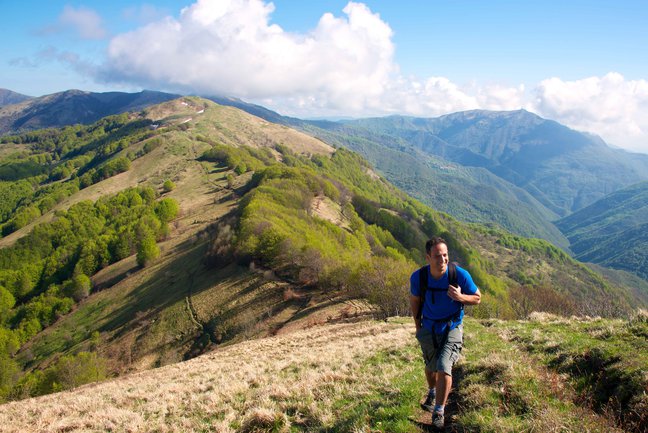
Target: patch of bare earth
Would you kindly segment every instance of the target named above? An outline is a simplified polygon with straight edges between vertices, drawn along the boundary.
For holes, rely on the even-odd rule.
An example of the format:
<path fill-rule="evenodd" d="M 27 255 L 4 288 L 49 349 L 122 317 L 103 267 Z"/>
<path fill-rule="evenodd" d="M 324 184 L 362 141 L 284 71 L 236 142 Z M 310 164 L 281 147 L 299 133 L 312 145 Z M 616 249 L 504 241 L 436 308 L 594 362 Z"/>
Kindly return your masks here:
<path fill-rule="evenodd" d="M 329 198 L 329 197 L 323 196 L 317 196 L 312 200 L 310 209 L 312 214 L 330 222 L 342 228 L 349 229 L 350 227 L 348 218 L 344 216 L 340 205 Z"/>

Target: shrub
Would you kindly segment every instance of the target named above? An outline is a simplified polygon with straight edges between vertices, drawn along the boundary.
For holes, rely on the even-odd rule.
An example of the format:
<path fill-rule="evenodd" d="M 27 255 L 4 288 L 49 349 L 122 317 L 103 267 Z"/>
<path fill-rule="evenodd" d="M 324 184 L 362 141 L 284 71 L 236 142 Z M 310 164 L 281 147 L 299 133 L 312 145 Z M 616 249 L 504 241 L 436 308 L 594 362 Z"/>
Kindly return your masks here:
<path fill-rule="evenodd" d="M 6 401 L 13 388 L 20 378 L 21 372 L 19 365 L 6 354 L 0 353 L 0 402 Z"/>
<path fill-rule="evenodd" d="M 21 398 L 32 397 L 74 388 L 84 384 L 104 380 L 107 376 L 107 372 L 106 361 L 95 353 L 91 352 L 81 352 L 76 355 L 70 355 L 61 357 L 54 365 L 42 371 L 34 371 L 23 376 L 16 385 L 14 392 L 16 396 Z"/>
<path fill-rule="evenodd" d="M 53 392 L 69 389 L 88 383 L 95 382 L 106 378 L 106 362 L 95 353 L 85 352 L 81 352 L 75 356 L 64 356 L 50 369 L 46 370 L 46 380 L 51 384 L 51 388 Z"/>
<path fill-rule="evenodd" d="M 173 191 L 176 187 L 175 183 L 168 179 L 163 183 L 162 190 L 166 193 Z"/>

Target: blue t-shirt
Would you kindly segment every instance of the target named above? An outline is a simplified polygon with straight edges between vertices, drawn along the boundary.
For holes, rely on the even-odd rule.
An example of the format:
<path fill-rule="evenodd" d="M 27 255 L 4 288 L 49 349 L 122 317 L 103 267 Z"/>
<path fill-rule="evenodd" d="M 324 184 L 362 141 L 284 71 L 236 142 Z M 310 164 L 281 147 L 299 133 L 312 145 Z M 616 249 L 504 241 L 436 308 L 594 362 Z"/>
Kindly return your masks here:
<path fill-rule="evenodd" d="M 450 329 L 453 329 L 462 322 L 464 312 L 461 303 L 452 299 L 448 296 L 447 291 L 439 291 L 427 290 L 422 313 L 422 326 L 427 329 L 432 330 L 436 333 L 440 333 L 444 332 L 448 322 L 436 322 L 439 320 L 445 319 L 459 313 L 458 320 L 453 321 Z M 461 293 L 471 295 L 476 294 L 478 289 L 468 271 L 456 265 L 457 277 L 457 284 L 461 288 Z M 448 269 L 440 279 L 436 279 L 430 274 L 429 265 L 422 269 L 428 273 L 428 289 L 445 289 L 449 288 Z M 421 296 L 420 284 L 419 269 L 412 274 L 410 278 L 410 293 L 414 296 Z M 432 296 L 434 296 L 434 304 L 432 301 Z"/>

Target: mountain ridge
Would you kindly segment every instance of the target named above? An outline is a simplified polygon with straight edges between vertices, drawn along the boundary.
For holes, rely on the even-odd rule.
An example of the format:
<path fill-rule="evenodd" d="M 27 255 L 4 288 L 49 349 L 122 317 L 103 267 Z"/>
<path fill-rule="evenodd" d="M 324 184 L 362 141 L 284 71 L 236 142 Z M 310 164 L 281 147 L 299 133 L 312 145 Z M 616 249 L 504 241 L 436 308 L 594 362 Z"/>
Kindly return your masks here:
<path fill-rule="evenodd" d="M 600 138 L 575 131 L 524 110 L 492 112 L 483 110 L 474 110 L 432 118 L 393 115 L 386 117 L 337 121 L 309 121 L 283 116 L 269 109 L 234 98 L 212 96 L 210 100 L 238 108 L 272 122 L 296 128 L 339 146 L 346 146 L 362 154 L 394 183 L 419 199 L 468 222 L 495 223 L 520 235 L 544 238 L 570 252 L 569 240 L 552 223 L 558 218 L 632 181 L 640 180 L 644 172 L 648 177 L 648 157 L 609 148 Z M 152 93 L 130 94 L 109 92 L 90 95 L 107 106 L 114 103 L 123 109 L 138 108 L 160 97 L 167 98 L 175 95 Z M 50 99 L 88 99 L 89 92 L 71 91 L 50 95 Z M 561 143 L 576 153 L 564 158 L 555 156 L 564 150 Z M 30 126 L 31 117 L 23 119 L 29 128 L 34 127 L 42 117 L 34 115 L 35 125 Z"/>
<path fill-rule="evenodd" d="M 560 214 L 577 210 L 614 190 L 648 178 L 648 155 L 634 154 L 607 146 L 601 139 L 572 130 L 554 121 L 547 120 L 526 111 L 496 112 L 474 110 L 467 112 L 454 113 L 430 119 L 398 116 L 343 122 L 347 126 L 354 125 L 403 139 L 424 152 L 440 156 L 463 165 L 483 167 L 497 175 L 525 189 L 551 210 Z M 552 174 L 554 169 L 560 169 L 565 179 L 555 179 Z M 581 185 L 578 192 L 570 192 L 576 185 Z M 592 178 L 592 172 L 597 173 L 597 178 Z"/>
<path fill-rule="evenodd" d="M 96 93 L 73 89 L 39 97 L 27 99 L 18 103 L 0 107 L 0 134 L 4 134 L 53 127 L 60 127 L 77 123 L 85 124 L 92 123 L 106 116 L 129 111 L 138 111 L 150 105 L 174 99 L 180 96 L 156 91 L 146 90 L 136 93 L 112 92 Z"/>
<path fill-rule="evenodd" d="M 8 89 L 0 88 L 0 108 L 6 105 L 10 105 L 19 103 L 32 98 L 32 97 L 15 92 Z"/>
<path fill-rule="evenodd" d="M 576 258 L 601 265 L 634 273 L 648 280 L 648 237 L 644 234 L 648 233 L 648 182 L 642 182 L 612 193 L 583 209 L 558 221 L 557 225 L 569 239 Z"/>

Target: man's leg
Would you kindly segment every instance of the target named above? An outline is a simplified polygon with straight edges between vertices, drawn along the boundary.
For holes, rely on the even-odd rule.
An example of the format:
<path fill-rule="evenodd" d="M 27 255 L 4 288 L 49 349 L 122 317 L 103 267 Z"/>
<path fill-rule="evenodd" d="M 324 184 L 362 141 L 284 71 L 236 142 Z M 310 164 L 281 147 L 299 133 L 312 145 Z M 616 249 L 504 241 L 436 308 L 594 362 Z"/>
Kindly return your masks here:
<path fill-rule="evenodd" d="M 436 384 L 436 406 L 445 406 L 452 386 L 452 378 L 453 377 L 442 371 L 438 371 L 435 378 Z"/>
<path fill-rule="evenodd" d="M 425 369 L 425 373 L 428 386 L 429 389 L 434 389 L 436 388 L 437 380 L 437 372 L 435 371 L 431 371 L 426 368 Z"/>
<path fill-rule="evenodd" d="M 425 400 L 421 405 L 421 409 L 432 412 L 436 398 L 436 393 L 435 389 L 437 380 L 436 379 L 436 369 L 435 367 L 437 363 L 435 346 L 433 339 L 433 335 L 431 331 L 427 329 L 421 329 L 416 335 L 421 347 L 425 364 L 425 373 L 428 390 Z"/>
<path fill-rule="evenodd" d="M 461 325 L 449 332 L 438 359 L 436 379 L 436 401 L 432 419 L 434 427 L 441 428 L 444 426 L 444 410 L 452 385 L 452 368 L 459 356 L 462 347 L 463 339 L 463 328 Z"/>

